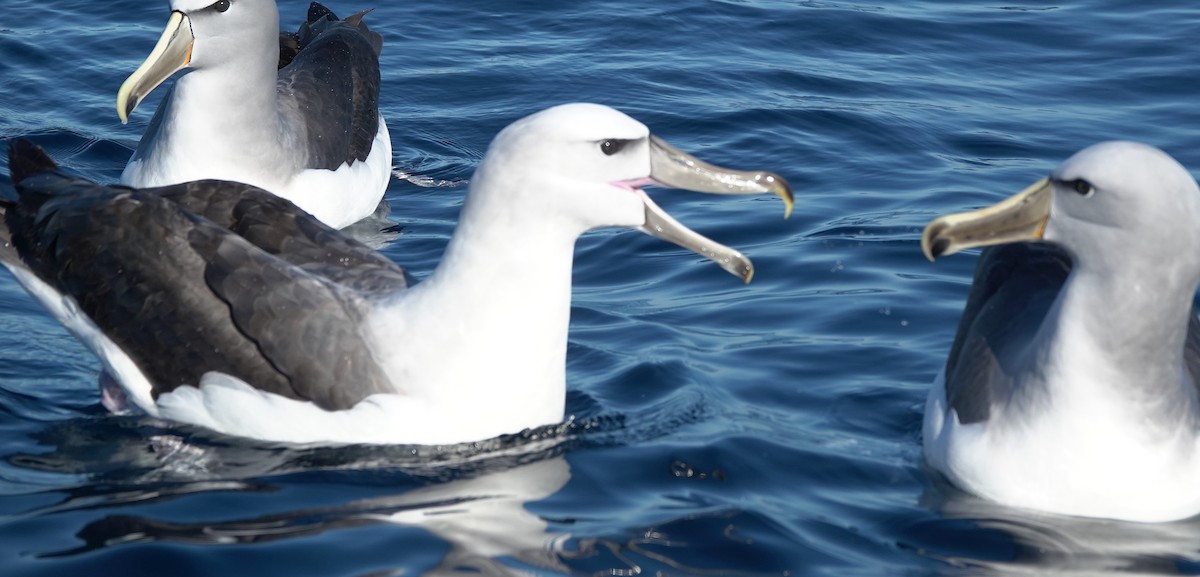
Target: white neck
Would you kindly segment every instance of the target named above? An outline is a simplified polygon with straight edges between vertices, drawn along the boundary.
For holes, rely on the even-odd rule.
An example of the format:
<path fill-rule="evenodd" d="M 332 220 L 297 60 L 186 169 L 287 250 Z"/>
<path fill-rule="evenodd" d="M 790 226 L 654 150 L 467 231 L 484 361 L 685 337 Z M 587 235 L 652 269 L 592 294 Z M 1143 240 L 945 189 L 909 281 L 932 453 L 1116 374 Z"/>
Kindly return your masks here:
<path fill-rule="evenodd" d="M 1196 394 L 1184 362 L 1184 346 L 1196 283 L 1191 279 L 1164 279 L 1150 271 L 1125 271 L 1121 274 L 1075 267 L 1037 338 L 1042 350 L 1053 359 L 1053 370 L 1045 381 L 1052 404 L 1093 421 L 1108 421 L 1116 427 L 1122 421 L 1151 435 L 1174 435 L 1182 424 L 1193 430 Z M 1059 319 L 1073 319 L 1071 323 L 1059 323 Z"/>
<path fill-rule="evenodd" d="M 554 220 L 511 201 L 514 195 L 492 190 L 487 198 L 469 197 L 442 261 L 430 278 L 381 306 L 372 324 L 372 342 L 384 343 L 388 350 L 376 353 L 398 390 L 454 412 L 446 417 L 461 438 L 484 438 L 562 420 L 565 398 L 565 369 L 574 241 L 584 230 L 565 219 Z M 483 168 L 476 173 L 476 183 L 482 181 Z"/>
<path fill-rule="evenodd" d="M 250 183 L 272 190 L 282 189 L 287 177 L 297 171 L 296 159 L 283 155 L 279 151 L 293 149 L 300 144 L 293 129 L 282 122 L 278 107 L 276 80 L 277 48 L 273 51 L 248 50 L 247 57 L 235 63 L 212 68 L 191 70 L 177 79 L 162 115 L 154 150 L 142 152 L 146 155 L 169 154 L 183 158 L 171 165 L 185 173 L 171 175 L 175 182 L 208 178 L 219 178 Z M 138 186 L 160 185 L 167 182 L 140 182 Z M 271 156 L 247 162 L 247 154 L 258 157 Z M 275 172 L 264 172 L 263 168 L 272 168 Z"/>

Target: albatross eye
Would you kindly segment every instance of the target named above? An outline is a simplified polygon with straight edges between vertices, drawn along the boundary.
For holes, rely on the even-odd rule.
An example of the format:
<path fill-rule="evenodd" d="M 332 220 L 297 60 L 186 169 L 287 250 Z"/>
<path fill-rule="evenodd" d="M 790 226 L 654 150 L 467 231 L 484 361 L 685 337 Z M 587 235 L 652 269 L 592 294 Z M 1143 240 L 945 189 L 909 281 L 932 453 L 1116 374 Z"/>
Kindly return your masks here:
<path fill-rule="evenodd" d="M 1091 196 L 1095 190 L 1091 183 L 1083 179 L 1076 179 L 1067 183 L 1074 191 L 1086 198 Z"/>
<path fill-rule="evenodd" d="M 230 0 L 219 0 L 210 6 L 218 12 L 223 13 L 227 11 L 230 7 Z"/>
<path fill-rule="evenodd" d="M 611 156 L 621 151 L 625 146 L 629 144 L 630 140 L 620 139 L 610 139 L 600 142 L 600 150 L 607 156 Z"/>

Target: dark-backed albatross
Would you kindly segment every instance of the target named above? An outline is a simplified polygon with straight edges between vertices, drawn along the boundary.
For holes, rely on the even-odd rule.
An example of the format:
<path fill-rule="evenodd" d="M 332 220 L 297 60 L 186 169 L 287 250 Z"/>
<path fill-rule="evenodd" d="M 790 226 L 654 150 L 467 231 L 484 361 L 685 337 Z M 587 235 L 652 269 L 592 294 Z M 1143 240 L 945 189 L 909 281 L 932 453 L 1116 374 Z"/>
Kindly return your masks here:
<path fill-rule="evenodd" d="M 643 185 L 660 185 L 719 194 L 777 194 L 791 210 L 792 194 L 785 180 L 771 173 L 738 171 L 708 165 L 664 143 L 642 124 L 611 108 L 588 103 L 554 107 L 512 123 L 496 136 L 474 174 L 455 231 L 438 266 L 426 280 L 408 289 L 404 271 L 386 258 L 309 216 L 291 203 L 245 184 L 208 180 L 150 189 L 102 186 L 59 173 L 50 158 L 28 142 L 11 145 L 11 173 L 20 199 L 5 202 L 5 226 L 0 228 L 0 260 L 35 298 L 97 355 L 131 404 L 151 415 L 207 427 L 227 434 L 281 442 L 442 444 L 478 440 L 563 421 L 574 240 L 589 229 L 614 226 L 634 228 L 697 252 L 747 282 L 754 271 L 748 258 L 698 234 L 669 217 L 642 190 Z"/>
<path fill-rule="evenodd" d="M 138 188 L 162 186 L 204 179 L 222 179 L 252 184 L 288 199 L 332 227 L 345 227 L 375 212 L 391 176 L 391 143 L 387 127 L 378 110 L 380 77 L 378 57 L 383 40 L 362 22 L 363 12 L 342 21 L 315 1 L 297 35 L 282 35 L 288 47 L 282 56 L 278 11 L 274 0 L 172 0 L 170 21 L 150 56 L 125 82 L 118 91 L 117 112 L 123 122 L 145 96 L 180 69 L 188 68 L 164 97 L 122 175 L 121 183 Z"/>
<path fill-rule="evenodd" d="M 921 248 L 930 259 L 973 247 L 996 245 L 982 254 L 950 355 L 928 398 L 924 424 L 924 448 L 928 463 L 964 490 L 1004 504 L 1063 514 L 1152 522 L 1187 518 L 1200 512 L 1200 409 L 1196 395 L 1200 369 L 1200 328 L 1193 303 L 1200 277 L 1200 190 L 1188 171 L 1161 150 L 1132 142 L 1105 142 L 1079 151 L 1045 178 L 1014 197 L 989 208 L 937 218 L 924 229 Z"/>

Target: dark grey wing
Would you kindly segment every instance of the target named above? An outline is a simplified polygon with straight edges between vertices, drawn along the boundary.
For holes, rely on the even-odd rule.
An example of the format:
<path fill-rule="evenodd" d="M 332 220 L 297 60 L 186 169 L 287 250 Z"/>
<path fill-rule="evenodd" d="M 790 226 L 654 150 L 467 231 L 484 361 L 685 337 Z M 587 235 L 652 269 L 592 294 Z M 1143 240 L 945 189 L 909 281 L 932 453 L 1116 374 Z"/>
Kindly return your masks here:
<path fill-rule="evenodd" d="M 277 68 L 281 69 L 289 65 L 299 51 L 299 38 L 297 34 L 281 31 L 279 37 L 279 45 L 280 53 Z"/>
<path fill-rule="evenodd" d="M 407 287 L 407 277 L 405 271 L 383 255 L 337 230 L 327 226 L 289 201 L 252 186 L 234 182 L 199 181 L 146 190 L 163 196 L 181 205 L 189 211 L 237 234 L 256 247 L 312 274 L 318 275 L 344 287 L 364 293 L 393 292 Z"/>
<path fill-rule="evenodd" d="M 7 219 L 7 215 L 10 210 L 15 211 L 17 206 L 17 198 L 15 192 L 9 186 L 0 186 L 0 262 L 22 266 L 20 257 L 12 241 L 11 231 L 5 223 Z M 43 153 L 49 165 L 36 170 L 54 170 L 58 167 Z M 10 167 L 10 173 L 14 171 Z"/>
<path fill-rule="evenodd" d="M 293 110 L 304 118 L 292 125 L 298 132 L 303 127 L 309 157 L 305 167 L 335 170 L 343 164 L 367 159 L 379 127 L 378 103 L 380 87 L 379 54 L 382 44 L 381 37 L 368 29 L 359 14 L 345 20 L 339 20 L 328 10 L 314 2 L 309 11 L 308 19 L 296 35 L 298 50 L 287 65 L 280 69 L 277 84 L 280 100 L 290 104 L 283 109 Z"/>
<path fill-rule="evenodd" d="M 376 362 L 360 328 L 368 308 L 357 296 L 324 278 L 308 273 L 278 257 L 266 253 L 240 237 L 216 226 L 193 228 L 188 234 L 190 244 L 208 258 L 204 275 L 209 287 L 228 305 L 235 325 L 255 343 L 261 352 L 282 374 L 287 375 L 296 394 L 327 410 L 347 409 L 370 394 L 394 391 Z"/>
<path fill-rule="evenodd" d="M 25 179 L 17 185 L 22 202 L 6 211 L 5 222 L 22 262 L 56 290 L 75 299 L 83 312 L 136 363 L 154 386 L 155 395 L 184 385 L 197 383 L 204 372 L 214 370 L 233 375 L 260 388 L 294 398 L 296 394 L 287 379 L 262 355 L 255 343 L 232 323 L 228 306 L 204 282 L 205 257 L 187 242 L 187 231 L 205 224 L 162 198 L 125 189 L 104 187 L 55 173 L 43 173 Z"/>
<path fill-rule="evenodd" d="M 8 215 L 10 211 L 15 211 L 15 205 L 6 201 L 0 200 L 0 263 L 3 263 L 28 269 L 29 267 L 23 263 L 19 253 L 13 241 L 11 230 L 6 223 L 8 219 Z"/>
<path fill-rule="evenodd" d="M 291 398 L 310 400 L 325 409 L 347 408 L 367 395 L 389 389 L 358 329 L 365 306 L 355 292 L 267 252 L 222 226 L 187 210 L 189 204 L 237 224 L 254 220 L 237 217 L 257 200 L 279 200 L 266 192 L 232 182 L 206 181 L 151 191 L 101 186 L 52 171 L 26 175 L 19 161 L 12 163 L 19 200 L 5 207 L 5 225 L 22 263 L 63 294 L 70 295 L 101 330 L 130 356 L 155 387 L 155 395 L 198 382 L 204 372 L 217 371 L 237 377 L 257 388 Z M 39 147 L 14 145 L 11 156 L 40 155 L 54 165 Z M 301 222 L 313 219 L 293 207 L 292 221 Z M 293 256 L 312 265 L 321 259 Z"/>
<path fill-rule="evenodd" d="M 23 266 L 18 252 L 13 244 L 10 230 L 7 225 L 0 225 L 0 262 L 15 264 L 19 266 Z M 7 221 L 7 212 L 16 206 L 0 200 L 0 223 Z"/>
<path fill-rule="evenodd" d="M 350 16 L 343 20 L 338 18 L 334 12 L 318 2 L 312 1 L 306 16 L 306 20 L 295 35 L 298 45 L 306 43 L 311 34 L 321 32 L 317 24 L 326 23 L 335 23 L 340 22 L 357 28 L 362 35 L 368 40 L 376 56 L 381 55 L 383 44 L 382 36 L 375 32 L 370 30 L 363 21 L 364 17 L 373 10 L 369 9 L 364 10 Z"/>
<path fill-rule="evenodd" d="M 992 406 L 1010 397 L 1015 375 L 1028 352 L 1028 345 L 1038 330 L 1062 287 L 1071 269 L 1070 257 L 1061 249 L 1047 243 L 1019 243 L 988 248 L 981 253 L 970 292 L 945 368 L 945 385 L 948 405 L 957 411 L 958 418 L 964 424 L 987 420 Z"/>
<path fill-rule="evenodd" d="M 1188 334 L 1185 342 L 1184 357 L 1185 364 L 1192 379 L 1193 386 L 1197 388 L 1198 394 L 1200 394 L 1200 320 L 1197 316 L 1198 312 L 1194 304 L 1190 314 L 1188 329 Z"/>

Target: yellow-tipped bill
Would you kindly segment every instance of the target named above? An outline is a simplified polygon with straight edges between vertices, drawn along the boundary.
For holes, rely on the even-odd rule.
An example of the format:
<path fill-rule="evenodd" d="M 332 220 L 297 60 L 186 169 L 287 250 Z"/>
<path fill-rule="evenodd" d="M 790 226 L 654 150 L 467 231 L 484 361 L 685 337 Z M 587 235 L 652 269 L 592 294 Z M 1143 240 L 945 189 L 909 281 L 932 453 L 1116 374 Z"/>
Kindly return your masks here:
<path fill-rule="evenodd" d="M 770 172 L 735 170 L 708 164 L 670 145 L 652 134 L 649 139 L 651 164 L 650 181 L 664 186 L 704 193 L 738 195 L 772 193 L 785 201 L 785 217 L 790 215 L 794 203 L 792 189 L 781 176 Z M 748 283 L 753 278 L 754 268 L 750 260 L 738 251 L 696 233 L 674 219 L 638 189 L 645 207 L 645 221 L 641 229 L 648 234 L 691 250 L 711 260 L 728 272 Z"/>
<path fill-rule="evenodd" d="M 1050 214 L 1053 186 L 1049 178 L 1044 178 L 1021 192 L 997 204 L 979 210 L 941 216 L 930 222 L 925 228 L 921 238 L 921 249 L 930 261 L 968 248 L 1042 239 Z"/>
<path fill-rule="evenodd" d="M 143 98 L 173 74 L 190 63 L 194 39 L 189 18 L 181 12 L 173 11 L 166 28 L 152 52 L 143 64 L 127 78 L 118 91 L 116 107 L 118 115 L 123 124 L 128 122 L 128 117 Z"/>
<path fill-rule="evenodd" d="M 709 259 L 728 272 L 741 279 L 746 283 L 750 282 L 755 271 L 751 260 L 737 250 L 716 242 L 688 228 L 669 215 L 647 196 L 639 191 L 645 207 L 645 223 L 641 229 L 650 235 L 688 249 Z"/>
<path fill-rule="evenodd" d="M 737 195 L 773 193 L 785 202 L 785 218 L 790 216 L 794 203 L 793 193 L 789 184 L 780 176 L 772 172 L 758 171 L 744 171 L 715 166 L 698 159 L 672 146 L 657 136 L 650 135 L 652 177 L 661 184 L 676 188 L 708 193 Z"/>

